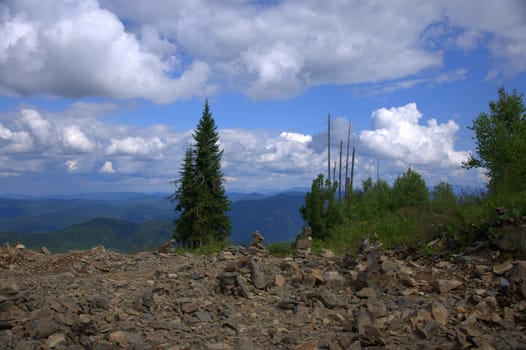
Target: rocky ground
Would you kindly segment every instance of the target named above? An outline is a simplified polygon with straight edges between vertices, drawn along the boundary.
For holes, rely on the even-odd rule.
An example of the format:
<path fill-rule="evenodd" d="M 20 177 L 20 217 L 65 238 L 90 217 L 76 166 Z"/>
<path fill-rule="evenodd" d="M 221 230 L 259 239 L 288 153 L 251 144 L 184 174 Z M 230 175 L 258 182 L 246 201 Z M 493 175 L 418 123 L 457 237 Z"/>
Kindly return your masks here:
<path fill-rule="evenodd" d="M 46 250 L 39 252 L 6 245 L 0 248 L 0 349 L 332 349 L 469 349 L 526 349 L 526 262 L 487 247 L 443 260 L 413 255 L 406 252 L 384 251 L 372 244 L 364 247 L 360 254 L 337 256 L 328 251 L 319 256 L 276 258 L 266 256 L 264 251 L 250 252 L 234 247 L 213 257 L 154 252 L 120 255 L 102 247 L 53 255 Z"/>

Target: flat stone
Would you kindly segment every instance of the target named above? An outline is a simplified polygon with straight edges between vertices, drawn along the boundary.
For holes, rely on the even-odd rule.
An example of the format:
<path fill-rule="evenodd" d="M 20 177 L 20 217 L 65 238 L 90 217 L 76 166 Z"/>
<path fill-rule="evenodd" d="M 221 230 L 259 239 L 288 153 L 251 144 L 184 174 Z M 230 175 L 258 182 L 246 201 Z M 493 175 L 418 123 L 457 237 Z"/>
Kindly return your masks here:
<path fill-rule="evenodd" d="M 326 259 L 332 259 L 336 257 L 336 256 L 332 250 L 328 249 L 323 249 L 321 253 L 320 252 L 320 256 Z"/>
<path fill-rule="evenodd" d="M 221 342 L 218 342 L 214 343 L 210 342 L 205 344 L 205 349 L 208 350 L 232 350 L 233 348 L 229 344 Z"/>
<path fill-rule="evenodd" d="M 526 282 L 526 261 L 522 260 L 518 261 L 517 262 L 510 274 L 510 279 L 515 282 L 518 283 L 522 283 Z"/>
<path fill-rule="evenodd" d="M 377 293 L 375 289 L 367 287 L 363 288 L 360 291 L 356 292 L 356 295 L 361 298 L 375 298 L 377 295 Z"/>
<path fill-rule="evenodd" d="M 382 271 L 387 273 L 396 271 L 397 269 L 398 271 L 398 264 L 395 262 L 391 260 L 386 260 L 382 262 L 381 267 Z"/>
<path fill-rule="evenodd" d="M 212 316 L 210 312 L 206 311 L 203 312 L 197 311 L 193 313 L 193 316 L 197 318 L 199 321 L 204 322 L 209 322 L 211 319 L 212 321 Z"/>
<path fill-rule="evenodd" d="M 445 293 L 453 290 L 459 287 L 463 284 L 462 282 L 454 279 L 437 279 L 435 282 L 435 288 L 441 293 Z"/>
<path fill-rule="evenodd" d="M 140 344 L 141 340 L 140 336 L 131 333 L 126 331 L 118 330 L 120 331 L 115 331 L 110 333 L 108 336 L 108 340 L 112 343 L 116 344 L 124 348 L 128 348 L 133 344 Z"/>
<path fill-rule="evenodd" d="M 261 266 L 252 260 L 250 263 L 251 277 L 252 282 L 256 288 L 261 290 L 266 288 L 266 281 L 264 273 L 261 270 Z"/>
<path fill-rule="evenodd" d="M 428 340 L 433 338 L 439 328 L 439 324 L 435 321 L 429 321 L 425 323 L 424 323 L 423 327 L 417 327 L 418 334 L 423 338 Z"/>
<path fill-rule="evenodd" d="M 296 350 L 318 350 L 319 348 L 316 340 L 309 340 L 294 348 Z"/>
<path fill-rule="evenodd" d="M 499 264 L 495 264 L 493 267 L 493 272 L 499 275 L 503 275 L 504 274 L 513 268 L 513 264 L 507 261 Z"/>
<path fill-rule="evenodd" d="M 328 271 L 324 273 L 324 279 L 325 283 L 327 283 L 333 285 L 343 286 L 344 285 L 346 281 L 344 277 L 337 271 Z"/>
<path fill-rule="evenodd" d="M 194 302 L 185 302 L 181 304 L 181 311 L 184 313 L 189 314 L 194 312 L 197 311 L 198 307 L 198 304 Z"/>
<path fill-rule="evenodd" d="M 280 274 L 277 274 L 274 279 L 274 283 L 277 287 L 282 288 L 284 287 L 287 281 L 286 277 Z"/>
<path fill-rule="evenodd" d="M 324 283 L 325 282 L 324 277 L 323 271 L 322 271 L 319 269 L 313 269 L 310 273 L 306 278 L 312 281 L 313 281 L 313 285 L 320 285 Z"/>
<path fill-rule="evenodd" d="M 239 288 L 240 292 L 242 296 L 248 299 L 252 299 L 252 295 L 247 286 L 245 281 L 242 277 L 238 275 L 236 278 L 236 281 Z"/>
<path fill-rule="evenodd" d="M 447 324 L 448 312 L 445 306 L 438 302 L 434 302 L 432 305 L 431 309 L 431 313 L 435 321 L 436 321 L 441 325 L 445 326 Z"/>
<path fill-rule="evenodd" d="M 51 349 L 61 346 L 65 346 L 66 344 L 66 336 L 63 334 L 51 334 L 46 341 L 46 345 Z"/>

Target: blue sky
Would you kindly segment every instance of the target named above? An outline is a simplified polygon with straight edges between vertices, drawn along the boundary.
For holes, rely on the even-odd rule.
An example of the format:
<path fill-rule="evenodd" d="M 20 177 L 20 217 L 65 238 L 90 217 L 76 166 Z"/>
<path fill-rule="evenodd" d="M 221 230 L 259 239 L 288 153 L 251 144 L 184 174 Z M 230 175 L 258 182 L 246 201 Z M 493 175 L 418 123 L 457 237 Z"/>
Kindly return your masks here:
<path fill-rule="evenodd" d="M 352 123 L 352 145 L 356 147 L 355 185 L 370 176 L 375 177 L 380 163 L 379 176 L 390 183 L 410 166 L 422 175 L 430 187 L 442 180 L 464 188 L 482 187 L 486 181 L 484 169 L 463 170 L 460 163 L 476 148 L 468 125 L 496 99 L 498 87 L 526 92 L 526 3 L 522 1 L 347 1 L 329 2 L 307 1 L 210 1 L 70 0 L 6 0 L 0 6 L 0 194 L 65 194 L 100 191 L 172 192 L 170 182 L 178 176 L 185 149 L 192 140 L 192 132 L 201 115 L 204 99 L 208 98 L 220 135 L 226 188 L 230 191 L 267 191 L 310 186 L 313 179 L 327 168 L 327 117 L 330 112 L 333 138 L 331 152 L 335 161 L 341 139 L 346 142 L 348 124 Z"/>

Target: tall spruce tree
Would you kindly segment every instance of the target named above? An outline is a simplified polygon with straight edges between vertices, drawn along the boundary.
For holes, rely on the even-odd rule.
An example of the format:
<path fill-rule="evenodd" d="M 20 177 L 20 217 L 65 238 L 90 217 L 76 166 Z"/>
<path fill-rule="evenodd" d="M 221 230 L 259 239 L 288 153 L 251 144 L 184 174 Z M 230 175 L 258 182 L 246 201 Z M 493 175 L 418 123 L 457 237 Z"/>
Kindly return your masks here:
<path fill-rule="evenodd" d="M 194 153 L 191 146 L 187 148 L 181 171 L 179 172 L 180 180 L 176 181 L 177 189 L 173 197 L 176 201 L 175 211 L 182 212 L 176 222 L 174 236 L 178 241 L 186 242 L 190 242 L 194 231 L 193 225 L 196 218 L 196 208 L 193 204 L 197 199 L 197 193 L 194 181 L 195 166 L 194 165 Z"/>
<path fill-rule="evenodd" d="M 230 210 L 230 203 L 227 198 L 223 183 L 223 176 L 220 164 L 223 152 L 219 147 L 219 137 L 216 125 L 209 108 L 208 100 L 206 100 L 201 118 L 193 135 L 195 145 L 187 150 L 181 172 L 181 179 L 176 183 L 177 187 L 174 196 L 178 202 L 175 210 L 181 212 L 181 216 L 176 220 L 175 237 L 195 246 L 204 245 L 223 241 L 230 236 L 231 228 L 230 218 L 224 213 Z"/>

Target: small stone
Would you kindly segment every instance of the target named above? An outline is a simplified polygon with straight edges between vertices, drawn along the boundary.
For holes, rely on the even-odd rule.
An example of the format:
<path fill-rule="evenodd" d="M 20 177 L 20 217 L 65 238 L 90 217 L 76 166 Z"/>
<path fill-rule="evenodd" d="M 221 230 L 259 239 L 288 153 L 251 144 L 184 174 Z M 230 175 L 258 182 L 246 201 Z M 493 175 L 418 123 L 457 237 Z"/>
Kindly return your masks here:
<path fill-rule="evenodd" d="M 306 277 L 307 280 L 312 281 L 312 284 L 316 286 L 322 285 L 324 282 L 324 277 L 323 272 L 319 269 L 313 269 L 310 274 Z"/>
<path fill-rule="evenodd" d="M 48 249 L 47 247 L 43 246 L 41 248 L 41 252 L 46 255 L 50 255 L 51 253 Z"/>
<path fill-rule="evenodd" d="M 418 327 L 417 330 L 419 335 L 425 339 L 429 339 L 433 338 L 437 331 L 439 327 L 439 324 L 435 321 L 430 321 L 425 323 L 423 327 Z"/>
<path fill-rule="evenodd" d="M 65 346 L 66 344 L 66 338 L 64 334 L 51 334 L 46 341 L 46 345 L 51 349 L 55 348 L 59 346 Z"/>
<path fill-rule="evenodd" d="M 244 279 L 242 277 L 238 275 L 236 278 L 236 281 L 240 291 L 240 294 L 244 297 L 248 299 L 252 299 L 252 295 L 247 286 Z"/>
<path fill-rule="evenodd" d="M 332 250 L 328 249 L 323 249 L 320 255 L 322 257 L 326 259 L 332 259 L 336 257 L 336 256 Z"/>
<path fill-rule="evenodd" d="M 330 309 L 334 308 L 339 305 L 338 304 L 337 302 L 331 294 L 327 293 L 322 293 L 319 295 L 319 299 L 323 304 L 326 308 Z"/>
<path fill-rule="evenodd" d="M 401 274 L 400 277 L 400 282 L 407 287 L 416 287 L 418 284 L 414 278 L 409 275 L 403 274 Z"/>
<path fill-rule="evenodd" d="M 373 288 L 365 287 L 356 293 L 357 296 L 361 298 L 375 298 L 376 296 L 376 292 Z"/>
<path fill-rule="evenodd" d="M 108 339 L 111 342 L 120 345 L 120 346 L 125 348 L 128 346 L 129 342 L 128 340 L 129 334 L 128 332 L 122 331 L 118 330 L 120 331 L 115 331 L 109 334 Z"/>
<path fill-rule="evenodd" d="M 212 321 L 212 316 L 210 312 L 204 311 L 206 312 L 204 312 L 197 311 L 193 313 L 193 316 L 202 322 L 209 322 L 211 319 Z"/>
<path fill-rule="evenodd" d="M 448 314 L 448 312 L 446 308 L 442 304 L 438 302 L 434 302 L 432 305 L 431 309 L 431 313 L 435 321 L 436 321 L 441 325 L 445 326 L 447 322 Z"/>
<path fill-rule="evenodd" d="M 396 271 L 398 268 L 398 264 L 395 262 L 390 260 L 386 260 L 382 262 L 381 267 L 382 271 L 387 273 Z"/>
<path fill-rule="evenodd" d="M 279 302 L 278 307 L 285 310 L 291 310 L 295 308 L 297 304 L 295 300 L 293 298 L 289 297 L 285 297 Z"/>
<path fill-rule="evenodd" d="M 503 275 L 504 274 L 513 268 L 513 264 L 507 261 L 502 263 L 494 265 L 493 270 L 493 272 L 499 275 Z"/>
<path fill-rule="evenodd" d="M 198 304 L 194 302 L 183 302 L 181 305 L 181 310 L 182 312 L 187 314 L 195 312 L 198 308 Z"/>
<path fill-rule="evenodd" d="M 339 272 L 335 271 L 327 271 L 324 275 L 324 279 L 326 283 L 333 285 L 343 285 L 346 281 L 345 279 Z"/>
<path fill-rule="evenodd" d="M 404 265 L 400 265 L 402 266 L 399 266 L 399 271 L 401 275 L 413 276 L 413 270 L 409 267 Z"/>
<path fill-rule="evenodd" d="M 515 282 L 518 283 L 522 283 L 526 282 L 526 261 L 522 260 L 518 261 L 513 269 L 510 274 L 510 279 Z"/>
<path fill-rule="evenodd" d="M 295 350 L 318 350 L 319 348 L 316 341 L 314 340 L 309 340 L 296 347 Z"/>
<path fill-rule="evenodd" d="M 232 348 L 231 346 L 227 344 L 222 342 L 212 343 L 211 342 L 205 344 L 205 349 L 208 350 L 231 350 Z"/>
<path fill-rule="evenodd" d="M 441 293 L 445 293 L 455 289 L 459 287 L 463 284 L 462 282 L 454 279 L 449 280 L 443 279 L 439 279 L 435 281 L 435 286 L 437 290 Z"/>
<path fill-rule="evenodd" d="M 261 290 L 266 288 L 266 281 L 265 276 L 261 269 L 260 265 L 253 261 L 251 261 L 250 264 L 251 276 L 252 282 L 256 288 Z"/>
<path fill-rule="evenodd" d="M 275 276 L 274 283 L 277 287 L 282 288 L 284 287 L 287 281 L 287 280 L 283 275 L 279 274 L 278 274 Z"/>
<path fill-rule="evenodd" d="M 10 283 L 4 287 L 2 289 L 0 292 L 3 294 L 9 295 L 13 295 L 17 294 L 20 290 L 20 288 L 17 283 L 13 282 L 11 283 Z"/>

